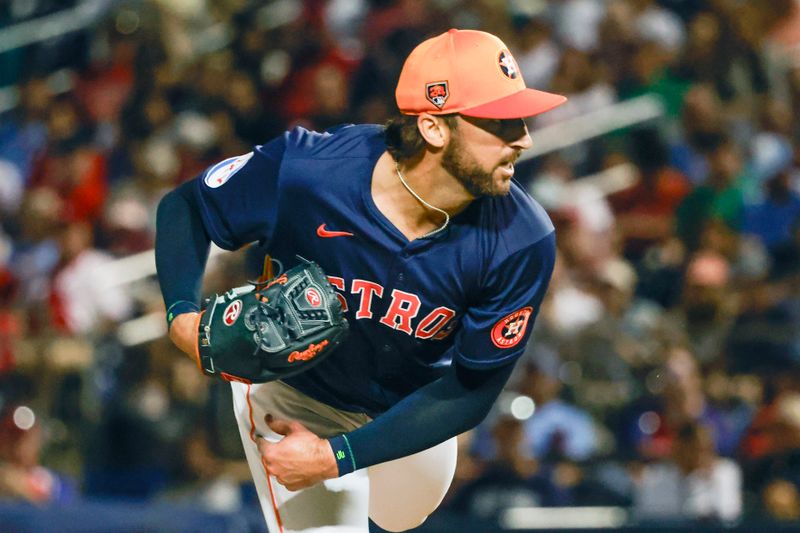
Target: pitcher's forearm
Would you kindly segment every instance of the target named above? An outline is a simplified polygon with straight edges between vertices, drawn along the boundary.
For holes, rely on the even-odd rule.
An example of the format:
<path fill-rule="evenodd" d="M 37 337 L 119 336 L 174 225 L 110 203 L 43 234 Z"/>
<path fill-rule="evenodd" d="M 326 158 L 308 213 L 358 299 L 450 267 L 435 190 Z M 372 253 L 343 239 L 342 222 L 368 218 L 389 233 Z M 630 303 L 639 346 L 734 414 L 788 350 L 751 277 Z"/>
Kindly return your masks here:
<path fill-rule="evenodd" d="M 194 198 L 192 188 L 193 182 L 187 182 L 166 195 L 159 204 L 156 225 L 155 259 L 160 286 L 167 311 L 166 318 L 171 331 L 172 322 L 184 313 L 196 314 L 200 309 L 199 303 L 201 283 L 210 247 L 210 240 L 206 232 Z M 177 344 L 184 352 L 189 348 L 188 337 L 181 327 L 181 335 Z"/>

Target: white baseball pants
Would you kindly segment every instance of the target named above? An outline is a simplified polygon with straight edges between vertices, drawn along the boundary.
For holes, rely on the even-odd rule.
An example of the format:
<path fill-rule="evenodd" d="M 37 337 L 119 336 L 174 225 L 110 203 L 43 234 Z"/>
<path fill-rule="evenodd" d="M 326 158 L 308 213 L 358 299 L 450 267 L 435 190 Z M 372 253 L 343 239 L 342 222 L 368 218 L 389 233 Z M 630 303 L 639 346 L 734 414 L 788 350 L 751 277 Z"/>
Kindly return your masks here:
<path fill-rule="evenodd" d="M 387 531 L 403 531 L 420 525 L 439 505 L 447 492 L 455 471 L 457 446 L 455 437 L 436 446 L 413 455 L 384 463 L 305 489 L 293 492 L 278 484 L 274 477 L 267 475 L 256 444 L 256 434 L 272 441 L 280 440 L 281 436 L 271 432 L 264 419 L 265 415 L 302 422 L 310 431 L 324 438 L 352 430 L 370 421 L 368 415 L 339 410 L 317 401 L 281 382 L 277 381 L 261 384 L 232 383 L 234 409 L 245 452 L 268 528 L 270 533 L 287 533 L 301 531 L 319 533 L 366 533 L 368 529 L 367 516 Z"/>

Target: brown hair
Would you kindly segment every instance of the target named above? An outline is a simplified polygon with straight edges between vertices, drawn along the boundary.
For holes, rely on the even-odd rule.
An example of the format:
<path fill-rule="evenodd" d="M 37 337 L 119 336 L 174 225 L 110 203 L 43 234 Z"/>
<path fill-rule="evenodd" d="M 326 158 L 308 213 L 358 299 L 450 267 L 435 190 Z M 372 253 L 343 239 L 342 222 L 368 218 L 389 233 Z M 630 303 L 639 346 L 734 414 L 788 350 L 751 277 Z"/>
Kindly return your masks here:
<path fill-rule="evenodd" d="M 418 157 L 425 147 L 426 143 L 417 126 L 417 115 L 398 114 L 386 121 L 384 137 L 387 149 L 396 162 L 404 162 Z M 437 115 L 443 118 L 448 127 L 454 130 L 457 126 L 456 115 L 456 114 Z"/>

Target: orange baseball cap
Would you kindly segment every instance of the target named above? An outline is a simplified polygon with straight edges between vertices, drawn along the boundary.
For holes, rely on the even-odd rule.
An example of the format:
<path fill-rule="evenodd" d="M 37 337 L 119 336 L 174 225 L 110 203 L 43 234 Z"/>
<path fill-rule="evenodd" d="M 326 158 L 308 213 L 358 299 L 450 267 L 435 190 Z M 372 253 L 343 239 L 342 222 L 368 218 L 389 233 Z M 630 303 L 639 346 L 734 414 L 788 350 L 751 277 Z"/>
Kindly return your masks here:
<path fill-rule="evenodd" d="M 502 119 L 529 117 L 549 110 L 567 101 L 565 96 L 527 88 L 517 64 L 505 44 L 496 36 L 482 31 L 450 29 L 449 31 L 423 42 L 414 49 L 405 61 L 396 89 L 396 101 L 401 114 L 416 115 L 421 113 L 442 114 L 459 113 L 470 117 Z"/>

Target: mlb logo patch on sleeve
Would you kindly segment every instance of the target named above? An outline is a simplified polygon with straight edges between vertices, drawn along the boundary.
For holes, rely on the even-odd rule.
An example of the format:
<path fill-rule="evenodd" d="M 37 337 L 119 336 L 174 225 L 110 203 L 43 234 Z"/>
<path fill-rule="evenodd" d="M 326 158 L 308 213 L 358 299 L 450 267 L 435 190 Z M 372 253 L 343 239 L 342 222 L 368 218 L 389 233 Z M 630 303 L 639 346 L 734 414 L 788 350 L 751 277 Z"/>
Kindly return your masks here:
<path fill-rule="evenodd" d="M 207 172 L 204 179 L 205 184 L 211 188 L 218 188 L 229 180 L 236 172 L 242 168 L 253 155 L 253 151 L 249 153 L 224 160 L 210 168 Z"/>

